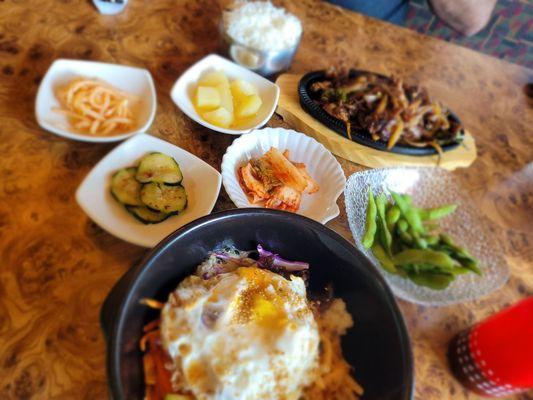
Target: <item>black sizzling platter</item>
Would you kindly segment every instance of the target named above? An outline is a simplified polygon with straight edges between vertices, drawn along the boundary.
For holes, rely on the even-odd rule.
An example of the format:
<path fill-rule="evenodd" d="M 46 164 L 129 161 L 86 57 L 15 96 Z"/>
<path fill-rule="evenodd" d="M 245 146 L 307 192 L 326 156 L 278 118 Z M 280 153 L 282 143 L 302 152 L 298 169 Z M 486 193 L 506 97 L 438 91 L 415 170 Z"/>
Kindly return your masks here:
<path fill-rule="evenodd" d="M 330 115 L 325 111 L 313 99 L 309 90 L 310 86 L 314 83 L 325 79 L 325 71 L 321 70 L 308 73 L 301 78 L 298 87 L 298 92 L 301 106 L 306 112 L 326 126 L 347 139 L 346 126 L 344 122 Z M 392 149 L 388 150 L 386 142 L 380 140 L 374 141 L 369 133 L 365 131 L 351 131 L 352 140 L 358 143 L 378 150 L 413 156 L 424 156 L 437 154 L 437 151 L 432 147 L 418 147 L 401 144 L 396 144 Z M 449 151 L 454 149 L 459 146 L 460 142 L 456 142 L 441 146 L 443 151 Z M 352 69 L 349 74 L 354 77 L 369 72 L 365 71 Z M 450 112 L 450 118 L 460 123 L 459 119 L 454 113 Z M 385 79 L 390 79 L 390 78 L 380 74 L 375 75 Z M 462 131 L 463 136 L 465 131 Z"/>

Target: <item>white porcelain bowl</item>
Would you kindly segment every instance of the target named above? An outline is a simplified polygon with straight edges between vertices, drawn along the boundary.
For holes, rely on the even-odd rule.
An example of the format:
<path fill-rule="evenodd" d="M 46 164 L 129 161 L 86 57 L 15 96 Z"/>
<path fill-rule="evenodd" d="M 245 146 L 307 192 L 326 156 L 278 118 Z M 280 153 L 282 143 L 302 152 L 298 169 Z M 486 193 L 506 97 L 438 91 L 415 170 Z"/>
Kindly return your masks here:
<path fill-rule="evenodd" d="M 200 60 L 181 75 L 174 85 L 171 91 L 171 97 L 175 104 L 189 117 L 198 123 L 208 128 L 222 133 L 238 135 L 247 133 L 266 124 L 273 114 L 276 108 L 279 97 L 279 87 L 275 84 L 248 69 L 215 54 L 211 54 Z M 236 79 L 243 79 L 253 84 L 257 88 L 262 101 L 262 105 L 255 118 L 242 125 L 237 128 L 223 128 L 210 124 L 201 117 L 196 110 L 193 103 L 193 98 L 198 80 L 204 73 L 215 70 L 224 72 L 229 77 L 230 81 Z"/>
<path fill-rule="evenodd" d="M 41 83 L 36 97 L 35 112 L 37 122 L 42 128 L 61 136 L 71 139 L 88 142 L 113 142 L 123 140 L 137 133 L 146 131 L 151 125 L 155 116 L 156 108 L 156 93 L 152 77 L 148 70 L 120 65 L 88 61 L 59 59 L 51 65 Z M 79 133 L 72 129 L 64 115 L 52 110 L 61 106 L 53 91 L 58 87 L 67 84 L 73 79 L 78 77 L 97 78 L 139 99 L 140 103 L 136 117 L 137 123 L 130 132 L 123 133 L 111 136 L 92 136 Z"/>
<path fill-rule="evenodd" d="M 256 130 L 235 140 L 225 153 L 222 163 L 222 176 L 224 187 L 229 196 L 238 208 L 258 207 L 250 203 L 239 183 L 236 170 L 253 157 L 260 157 L 273 146 L 281 151 L 289 150 L 291 161 L 306 163 L 309 174 L 317 181 L 320 187 L 319 191 L 313 194 L 304 194 L 298 214 L 304 215 L 324 224 L 339 215 L 339 209 L 336 201 L 344 189 L 346 181 L 345 175 L 340 165 L 333 155 L 321 144 L 312 138 L 298 132 L 281 128 L 267 128 Z"/>
<path fill-rule="evenodd" d="M 172 232 L 184 225 L 211 212 L 218 196 L 221 184 L 221 176 L 219 172 L 197 157 L 170 143 L 146 134 L 139 134 L 124 142 L 109 153 L 94 167 L 81 184 L 76 193 L 76 199 L 79 205 L 91 219 L 108 232 L 128 242 L 146 247 L 153 247 Z M 115 200 L 110 192 L 110 182 L 112 174 L 119 169 L 130 166 L 138 165 L 139 159 L 151 152 L 161 152 L 173 157 L 179 164 L 184 176 L 182 185 L 186 188 L 188 199 L 187 208 L 178 215 L 172 216 L 158 224 L 143 224 L 126 211 L 124 207 Z"/>

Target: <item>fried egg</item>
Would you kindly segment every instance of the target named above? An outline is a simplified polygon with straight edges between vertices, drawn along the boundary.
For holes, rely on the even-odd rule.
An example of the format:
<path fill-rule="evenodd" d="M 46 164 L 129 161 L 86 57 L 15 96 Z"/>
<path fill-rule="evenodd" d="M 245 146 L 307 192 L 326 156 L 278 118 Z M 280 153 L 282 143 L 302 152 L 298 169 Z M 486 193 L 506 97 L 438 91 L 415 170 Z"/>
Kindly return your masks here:
<path fill-rule="evenodd" d="M 161 314 L 161 334 L 163 345 L 173 362 L 175 384 L 182 385 L 181 389 L 190 392 L 199 400 L 296 399 L 300 397 L 303 388 L 312 382 L 318 361 L 319 334 L 316 322 L 306 297 L 306 289 L 303 280 L 298 277 L 285 278 L 275 273 L 254 267 L 241 267 L 234 271 L 222 274 L 206 280 L 194 275 L 186 278 L 170 296 Z"/>

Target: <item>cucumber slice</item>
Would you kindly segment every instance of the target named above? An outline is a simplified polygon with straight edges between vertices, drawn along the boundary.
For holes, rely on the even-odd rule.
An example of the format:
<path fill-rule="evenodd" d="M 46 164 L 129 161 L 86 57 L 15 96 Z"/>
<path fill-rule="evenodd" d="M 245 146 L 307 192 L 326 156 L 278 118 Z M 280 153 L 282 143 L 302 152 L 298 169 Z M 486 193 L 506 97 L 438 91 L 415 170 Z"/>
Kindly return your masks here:
<path fill-rule="evenodd" d="M 186 207 L 187 203 L 187 193 L 182 185 L 171 186 L 160 183 L 152 182 L 143 185 L 141 189 L 141 200 L 145 205 L 154 210 L 166 213 L 175 213 L 183 211 Z"/>
<path fill-rule="evenodd" d="M 130 167 L 128 168 L 124 168 L 118 171 L 112 176 L 111 185 L 111 192 L 117 201 L 125 205 L 139 206 L 143 205 L 140 196 L 141 184 L 135 178 L 137 171 L 137 167 Z"/>
<path fill-rule="evenodd" d="M 152 210 L 145 206 L 126 206 L 127 211 L 140 221 L 145 224 L 152 224 L 159 223 L 163 221 L 168 218 L 172 214 L 168 214 L 157 211 Z"/>
<path fill-rule="evenodd" d="M 162 153 L 152 153 L 142 158 L 137 171 L 136 178 L 139 182 L 144 183 L 154 182 L 175 185 L 181 183 L 183 176 L 178 163 L 171 157 Z"/>

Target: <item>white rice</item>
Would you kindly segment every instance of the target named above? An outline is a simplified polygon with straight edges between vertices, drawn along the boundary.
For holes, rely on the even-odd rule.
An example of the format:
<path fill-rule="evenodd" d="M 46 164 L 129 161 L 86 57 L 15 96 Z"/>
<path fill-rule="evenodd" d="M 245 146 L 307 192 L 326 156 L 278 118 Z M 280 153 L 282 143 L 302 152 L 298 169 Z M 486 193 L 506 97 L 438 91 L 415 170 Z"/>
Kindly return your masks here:
<path fill-rule="evenodd" d="M 229 11 L 225 11 L 223 15 L 223 19 L 226 32 L 232 39 L 246 46 L 263 51 L 279 51 L 291 48 L 297 43 L 302 31 L 302 27 L 298 18 L 287 12 L 282 8 L 278 8 L 268 1 L 245 1 L 241 0 L 236 2 L 233 8 Z"/>

